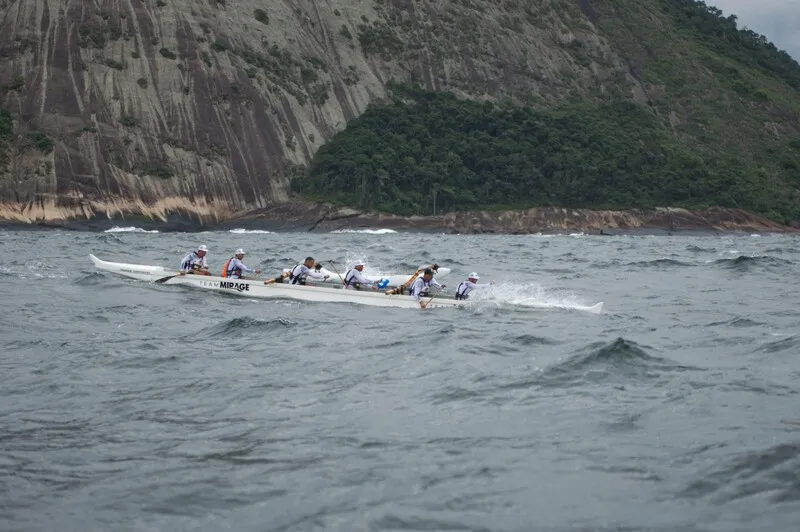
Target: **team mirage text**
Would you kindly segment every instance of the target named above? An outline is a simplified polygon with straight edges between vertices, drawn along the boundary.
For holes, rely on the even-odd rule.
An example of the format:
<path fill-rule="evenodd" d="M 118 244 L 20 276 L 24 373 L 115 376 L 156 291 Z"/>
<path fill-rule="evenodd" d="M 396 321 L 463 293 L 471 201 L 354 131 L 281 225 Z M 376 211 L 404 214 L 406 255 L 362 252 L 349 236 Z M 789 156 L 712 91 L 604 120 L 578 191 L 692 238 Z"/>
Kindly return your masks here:
<path fill-rule="evenodd" d="M 239 292 L 250 291 L 250 285 L 246 283 L 226 281 L 204 281 L 200 284 L 205 287 L 209 287 L 213 288 L 216 287 L 224 289 L 235 290 Z"/>

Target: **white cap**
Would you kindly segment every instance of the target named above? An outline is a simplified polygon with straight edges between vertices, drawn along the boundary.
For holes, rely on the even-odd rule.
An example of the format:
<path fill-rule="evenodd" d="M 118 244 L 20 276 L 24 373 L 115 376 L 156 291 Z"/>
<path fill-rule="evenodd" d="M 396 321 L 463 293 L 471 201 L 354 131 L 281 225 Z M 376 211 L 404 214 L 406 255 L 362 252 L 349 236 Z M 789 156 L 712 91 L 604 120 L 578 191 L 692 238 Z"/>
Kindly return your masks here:
<path fill-rule="evenodd" d="M 207 252 L 208 250 L 207 246 L 205 245 L 200 245 L 197 249 L 197 251 L 203 251 Z"/>
<path fill-rule="evenodd" d="M 468 275 L 468 278 L 473 279 L 473 278 L 477 280 L 479 277 L 477 273 L 473 272 Z"/>
<path fill-rule="evenodd" d="M 240 248 L 236 250 L 235 255 L 242 254 L 244 255 L 245 253 L 243 249 Z"/>
<path fill-rule="evenodd" d="M 354 267 L 361 266 L 365 266 L 365 262 L 363 261 L 356 261 L 354 265 Z"/>

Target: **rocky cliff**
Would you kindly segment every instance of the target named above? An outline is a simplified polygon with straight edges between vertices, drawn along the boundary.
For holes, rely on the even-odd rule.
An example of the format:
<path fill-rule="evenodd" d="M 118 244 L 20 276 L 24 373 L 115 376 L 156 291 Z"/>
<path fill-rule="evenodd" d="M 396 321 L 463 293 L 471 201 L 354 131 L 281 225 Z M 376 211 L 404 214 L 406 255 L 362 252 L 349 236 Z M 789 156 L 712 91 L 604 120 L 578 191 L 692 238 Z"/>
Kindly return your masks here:
<path fill-rule="evenodd" d="M 174 212 L 190 213 L 207 222 L 224 219 L 232 213 L 288 200 L 287 173 L 309 161 L 317 148 L 383 94 L 388 80 L 418 83 L 432 90 L 451 90 L 479 98 L 498 98 L 512 94 L 531 101 L 546 102 L 623 87 L 633 96 L 644 94 L 625 65 L 581 14 L 576 3 L 556 1 L 520 2 L 388 0 L 384 1 L 289 0 L 282 2 L 194 0 L 0 0 L 0 106 L 9 109 L 14 123 L 0 155 L 0 218 L 27 221 L 140 213 L 159 218 Z M 602 57 L 603 69 L 573 55 L 579 44 L 582 53 Z"/>
<path fill-rule="evenodd" d="M 529 234 L 571 231 L 601 234 L 615 234 L 621 232 L 638 231 L 670 233 L 684 231 L 707 231 L 797 232 L 800 228 L 788 227 L 763 217 L 738 209 L 713 208 L 698 210 L 690 210 L 678 208 L 639 209 L 624 211 L 573 209 L 547 207 L 513 211 L 484 211 L 456 212 L 433 216 L 399 216 L 313 202 L 298 201 L 255 210 L 241 216 L 236 216 L 218 225 L 217 229 L 245 228 L 250 229 L 319 231 L 324 232 L 352 229 L 384 229 L 441 232 L 466 234 L 481 233 L 500 233 Z"/>
<path fill-rule="evenodd" d="M 742 91 L 760 82 L 757 103 L 716 91 L 713 67 L 695 59 L 691 41 L 672 42 L 669 15 L 656 2 L 567 0 L 285 0 L 280 2 L 211 0 L 0 0 L 0 219 L 24 222 L 135 215 L 161 220 L 177 213 L 210 225 L 249 210 L 260 211 L 291 200 L 289 181 L 309 163 L 317 149 L 383 95 L 390 80 L 416 85 L 435 91 L 449 90 L 470 99 L 512 100 L 539 108 L 570 101 L 634 101 L 655 108 L 687 142 L 716 134 L 714 120 L 751 113 L 746 135 L 727 136 L 730 151 L 743 151 L 753 134 L 798 135 L 797 91 L 774 77 L 764 81 L 743 70 Z M 674 65 L 673 56 L 658 58 L 664 50 L 690 60 L 691 67 L 669 83 L 664 65 Z M 705 93 L 682 90 L 698 79 L 704 80 Z M 698 102 L 721 102 L 723 109 L 699 109 Z M 648 40 L 662 40 L 662 49 Z"/>

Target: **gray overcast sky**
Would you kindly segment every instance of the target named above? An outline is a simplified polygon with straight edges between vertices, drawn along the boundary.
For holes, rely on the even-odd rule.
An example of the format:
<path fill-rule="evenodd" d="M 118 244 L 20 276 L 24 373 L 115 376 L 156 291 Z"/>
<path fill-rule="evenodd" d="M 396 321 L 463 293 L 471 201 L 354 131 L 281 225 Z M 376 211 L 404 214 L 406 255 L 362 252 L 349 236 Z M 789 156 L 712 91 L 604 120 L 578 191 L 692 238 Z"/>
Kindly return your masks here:
<path fill-rule="evenodd" d="M 758 33 L 766 36 L 776 47 L 789 53 L 796 61 L 800 62 L 800 0 L 705 0 L 706 4 L 714 6 L 723 11 L 725 15 L 735 14 L 738 18 L 737 25 L 740 29 L 746 27 Z"/>

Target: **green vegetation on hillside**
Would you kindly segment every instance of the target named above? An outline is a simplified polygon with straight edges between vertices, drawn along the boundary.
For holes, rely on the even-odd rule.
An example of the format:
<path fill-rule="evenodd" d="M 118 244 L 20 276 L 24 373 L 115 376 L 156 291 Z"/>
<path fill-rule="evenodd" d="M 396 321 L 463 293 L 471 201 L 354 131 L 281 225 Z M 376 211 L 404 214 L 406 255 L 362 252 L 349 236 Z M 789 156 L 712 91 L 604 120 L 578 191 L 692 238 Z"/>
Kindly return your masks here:
<path fill-rule="evenodd" d="M 737 29 L 735 17 L 723 17 L 720 11 L 695 0 L 601 0 L 579 5 L 611 47 L 630 67 L 630 78 L 609 78 L 602 95 L 587 94 L 556 106 L 539 103 L 536 109 L 508 104 L 498 105 L 461 100 L 447 94 L 432 94 L 415 89 L 394 87 L 388 101 L 374 105 L 318 151 L 307 173 L 293 181 L 294 190 L 309 197 L 407 215 L 462 210 L 542 206 L 601 208 L 628 208 L 666 206 L 704 207 L 712 205 L 747 209 L 783 222 L 800 219 L 800 64 L 753 31 Z"/>
<path fill-rule="evenodd" d="M 748 29 L 738 29 L 736 15 L 724 17 L 720 9 L 694 0 L 671 0 L 664 2 L 662 9 L 674 17 L 678 24 L 684 27 L 696 30 L 705 44 L 716 52 L 736 60 L 745 65 L 759 67 L 781 78 L 796 89 L 800 89 L 800 66 L 787 52 L 777 49 L 765 36 Z"/>
<path fill-rule="evenodd" d="M 307 174 L 294 182 L 294 190 L 312 197 L 329 199 L 362 208 L 372 208 L 405 215 L 485 208 L 551 206 L 598 208 L 624 208 L 681 205 L 698 207 L 716 205 L 745 208 L 783 219 L 800 213 L 793 210 L 789 197 L 759 185 L 759 173 L 742 159 L 721 156 L 714 161 L 703 160 L 676 139 L 669 128 L 644 107 L 626 101 L 598 106 L 583 104 L 545 112 L 514 106 L 503 106 L 456 99 L 453 95 L 397 88 L 390 103 L 370 107 L 362 116 L 350 122 L 347 129 L 319 150 Z M 800 157 L 792 160 L 800 169 Z"/>

